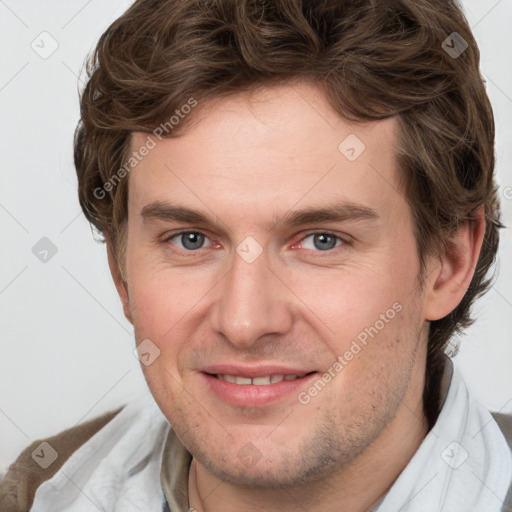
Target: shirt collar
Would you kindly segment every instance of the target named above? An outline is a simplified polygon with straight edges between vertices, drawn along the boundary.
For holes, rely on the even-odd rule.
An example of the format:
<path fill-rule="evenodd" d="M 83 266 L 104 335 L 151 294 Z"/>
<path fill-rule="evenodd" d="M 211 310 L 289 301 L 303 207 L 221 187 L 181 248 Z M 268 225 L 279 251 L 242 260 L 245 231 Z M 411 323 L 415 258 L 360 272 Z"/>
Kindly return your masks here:
<path fill-rule="evenodd" d="M 189 508 L 188 499 L 188 483 L 190 467 L 192 460 L 192 456 L 184 446 L 171 426 L 168 432 L 163 454 L 160 478 L 162 487 L 170 509 L 173 512 L 188 512 Z"/>
<path fill-rule="evenodd" d="M 469 392 L 460 374 L 447 357 L 444 372 L 440 387 L 441 409 L 435 424 L 376 510 L 383 512 L 430 510 L 484 510 L 488 512 L 499 511 L 512 477 L 512 457 L 505 440 L 487 408 L 480 404 Z"/>

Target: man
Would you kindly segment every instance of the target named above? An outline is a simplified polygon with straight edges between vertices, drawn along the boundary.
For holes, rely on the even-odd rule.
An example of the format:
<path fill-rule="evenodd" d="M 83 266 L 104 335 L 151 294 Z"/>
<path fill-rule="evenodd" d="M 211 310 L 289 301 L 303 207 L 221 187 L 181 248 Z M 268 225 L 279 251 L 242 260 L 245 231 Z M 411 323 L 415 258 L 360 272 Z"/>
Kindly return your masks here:
<path fill-rule="evenodd" d="M 471 324 L 470 306 L 490 286 L 486 276 L 496 256 L 500 223 L 494 178 L 494 126 L 492 112 L 479 71 L 479 51 L 459 7 L 447 0 L 339 1 L 139 0 L 101 36 L 89 68 L 89 80 L 81 98 L 81 119 L 74 138 L 80 202 L 87 218 L 105 237 L 110 268 L 127 318 L 133 325 L 139 355 L 150 396 L 45 441 L 59 456 L 47 469 L 37 468 L 30 455 L 41 443 L 29 447 L 11 468 L 2 485 L 2 510 L 284 511 L 509 511 L 512 458 L 506 439 L 507 418 L 492 415 L 472 398 L 444 351 L 453 334 Z"/>

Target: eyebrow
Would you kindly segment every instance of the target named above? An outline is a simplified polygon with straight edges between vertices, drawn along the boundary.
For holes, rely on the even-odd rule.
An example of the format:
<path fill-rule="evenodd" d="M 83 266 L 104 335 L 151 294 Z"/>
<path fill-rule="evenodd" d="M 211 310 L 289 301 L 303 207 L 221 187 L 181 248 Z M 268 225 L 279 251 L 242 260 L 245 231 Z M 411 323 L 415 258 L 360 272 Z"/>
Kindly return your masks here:
<path fill-rule="evenodd" d="M 359 221 L 363 220 L 372 221 L 379 219 L 377 211 L 367 206 L 351 202 L 341 202 L 322 207 L 288 211 L 281 216 L 275 215 L 273 221 L 265 226 L 270 229 L 278 225 L 286 227 L 295 227 L 300 225 L 327 222 L 338 222 Z M 200 211 L 175 204 L 159 201 L 155 201 L 143 207 L 140 213 L 144 222 L 161 221 L 172 221 L 210 226 L 214 226 L 216 222 L 213 217 Z"/>

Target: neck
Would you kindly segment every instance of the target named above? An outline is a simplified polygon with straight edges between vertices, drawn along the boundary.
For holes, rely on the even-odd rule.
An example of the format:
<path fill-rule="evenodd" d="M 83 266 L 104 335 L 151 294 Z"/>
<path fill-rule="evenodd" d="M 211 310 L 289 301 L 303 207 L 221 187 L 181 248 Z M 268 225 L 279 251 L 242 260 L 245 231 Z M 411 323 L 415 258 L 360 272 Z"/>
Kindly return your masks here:
<path fill-rule="evenodd" d="M 207 469 L 194 459 L 191 466 L 189 481 L 189 506 L 201 512 L 233 512 L 242 510 L 250 512 L 263 510 L 285 512 L 295 511 L 300 508 L 312 512 L 328 511 L 345 512 L 370 512 L 386 493 L 411 459 L 429 430 L 429 423 L 425 415 L 422 398 L 424 379 L 412 377 L 410 386 L 395 417 L 374 441 L 357 456 L 339 470 L 323 479 L 302 486 L 272 489 L 266 488 L 242 488 L 226 483 L 209 473 Z"/>

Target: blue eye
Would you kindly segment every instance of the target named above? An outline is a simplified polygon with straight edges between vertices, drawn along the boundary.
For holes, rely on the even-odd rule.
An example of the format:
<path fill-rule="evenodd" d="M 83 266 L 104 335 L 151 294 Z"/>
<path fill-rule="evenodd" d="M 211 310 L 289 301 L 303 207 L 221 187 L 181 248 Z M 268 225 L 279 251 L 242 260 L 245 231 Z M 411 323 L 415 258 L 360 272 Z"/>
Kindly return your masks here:
<path fill-rule="evenodd" d="M 345 242 L 339 237 L 329 233 L 320 232 L 316 232 L 308 235 L 303 238 L 301 244 L 304 247 L 304 241 L 309 238 L 313 238 L 313 247 L 306 247 L 304 248 L 311 249 L 316 249 L 320 251 L 327 251 L 335 248 L 342 245 Z"/>
<path fill-rule="evenodd" d="M 203 244 L 207 238 L 205 235 L 199 232 L 191 231 L 183 231 L 172 236 L 168 238 L 168 241 L 175 239 L 179 240 L 181 243 L 181 248 L 190 251 L 194 251 L 197 249 L 201 249 Z"/>
<path fill-rule="evenodd" d="M 176 246 L 181 250 L 192 252 L 214 245 L 207 235 L 197 231 L 181 231 L 170 236 L 164 241 Z M 300 244 L 305 249 L 323 252 L 329 251 L 345 244 L 345 240 L 338 236 L 327 232 L 314 232 L 305 236 L 301 239 Z M 208 242 L 207 246 L 204 242 Z"/>

